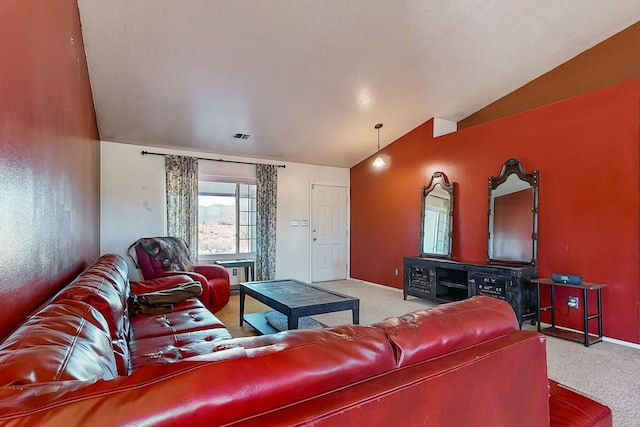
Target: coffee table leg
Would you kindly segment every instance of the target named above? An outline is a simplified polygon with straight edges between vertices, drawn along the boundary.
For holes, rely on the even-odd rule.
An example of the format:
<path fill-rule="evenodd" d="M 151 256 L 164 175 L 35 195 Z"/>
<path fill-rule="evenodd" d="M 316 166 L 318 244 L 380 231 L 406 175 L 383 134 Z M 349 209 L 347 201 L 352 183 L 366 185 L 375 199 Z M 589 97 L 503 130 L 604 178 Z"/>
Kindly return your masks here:
<path fill-rule="evenodd" d="M 288 330 L 298 329 L 298 315 L 297 315 L 292 314 L 287 317 L 288 321 Z"/>
<path fill-rule="evenodd" d="M 245 293 L 243 288 L 241 286 L 240 291 L 240 301 L 239 320 L 239 325 L 243 327 L 244 304 L 245 306 Z"/>
<path fill-rule="evenodd" d="M 355 303 L 352 309 L 353 324 L 359 324 L 359 301 Z"/>

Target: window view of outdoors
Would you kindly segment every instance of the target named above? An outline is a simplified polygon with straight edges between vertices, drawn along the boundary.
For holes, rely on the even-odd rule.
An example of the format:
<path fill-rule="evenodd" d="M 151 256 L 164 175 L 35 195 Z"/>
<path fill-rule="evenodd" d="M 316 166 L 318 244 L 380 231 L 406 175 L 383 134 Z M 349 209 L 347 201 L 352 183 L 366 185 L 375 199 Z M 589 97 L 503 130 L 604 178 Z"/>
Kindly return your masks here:
<path fill-rule="evenodd" d="M 199 230 L 198 239 L 198 253 L 202 255 L 229 254 L 245 254 L 255 252 L 256 232 L 256 184 L 207 182 L 200 186 L 208 190 L 199 194 L 198 226 Z"/>
<path fill-rule="evenodd" d="M 239 184 L 239 199 L 238 238 L 239 242 L 238 253 L 251 253 L 255 252 L 256 242 L 256 185 L 250 184 Z"/>
<path fill-rule="evenodd" d="M 198 252 L 201 254 L 232 254 L 236 252 L 236 215 L 235 196 L 230 197 L 226 196 L 219 196 L 199 195 L 198 220 Z"/>

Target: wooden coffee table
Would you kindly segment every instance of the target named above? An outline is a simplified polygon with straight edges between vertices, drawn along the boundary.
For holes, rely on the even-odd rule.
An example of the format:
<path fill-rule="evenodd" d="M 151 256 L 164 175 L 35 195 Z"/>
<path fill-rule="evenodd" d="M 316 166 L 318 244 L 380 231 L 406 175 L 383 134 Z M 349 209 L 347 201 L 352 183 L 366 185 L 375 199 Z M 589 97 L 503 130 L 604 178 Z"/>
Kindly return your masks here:
<path fill-rule="evenodd" d="M 296 280 L 288 279 L 279 280 L 248 282 L 240 284 L 240 327 L 245 322 L 263 334 L 279 332 L 268 323 L 265 318 L 265 312 L 244 314 L 245 296 L 248 295 L 279 312 L 287 316 L 288 329 L 298 329 L 298 322 L 301 317 L 346 310 L 352 310 L 353 324 L 359 324 L 359 299 L 327 290 Z"/>

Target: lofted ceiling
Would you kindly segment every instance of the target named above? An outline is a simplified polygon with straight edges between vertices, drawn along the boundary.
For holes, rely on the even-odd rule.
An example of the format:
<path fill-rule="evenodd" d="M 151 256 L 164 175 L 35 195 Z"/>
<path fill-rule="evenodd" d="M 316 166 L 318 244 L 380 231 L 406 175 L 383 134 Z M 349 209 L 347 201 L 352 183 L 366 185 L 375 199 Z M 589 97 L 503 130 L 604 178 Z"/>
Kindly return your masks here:
<path fill-rule="evenodd" d="M 640 1 L 565 0 L 234 0 L 78 0 L 88 65 L 101 140 L 188 150 L 208 153 L 351 168 L 377 150 L 376 122 L 383 122 L 379 140 L 382 147 L 433 117 L 458 121 L 640 20 Z M 235 133 L 250 134 L 248 139 L 234 139 Z"/>

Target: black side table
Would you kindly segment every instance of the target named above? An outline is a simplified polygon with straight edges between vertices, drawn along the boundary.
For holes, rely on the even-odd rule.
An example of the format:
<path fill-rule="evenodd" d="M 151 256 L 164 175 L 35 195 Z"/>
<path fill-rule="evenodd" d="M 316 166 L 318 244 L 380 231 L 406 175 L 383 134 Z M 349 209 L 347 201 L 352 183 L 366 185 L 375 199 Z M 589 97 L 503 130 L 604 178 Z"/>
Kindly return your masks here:
<path fill-rule="evenodd" d="M 226 268 L 243 267 L 245 268 L 245 281 L 251 281 L 255 280 L 254 274 L 254 270 L 255 260 L 251 259 L 232 259 L 228 260 L 216 260 L 215 263 L 222 266 Z"/>
<path fill-rule="evenodd" d="M 531 283 L 536 283 L 537 287 L 537 309 L 538 331 L 548 335 L 577 342 L 581 342 L 587 347 L 595 343 L 602 341 L 602 289 L 607 287 L 607 284 L 591 283 L 585 282 L 579 285 L 559 283 L 547 278 L 539 278 L 537 279 L 531 279 Z M 572 331 L 556 327 L 555 308 L 555 287 L 561 287 L 581 290 L 583 298 L 583 306 L 584 328 L 582 333 Z M 550 305 L 541 308 L 540 288 L 542 284 L 550 287 Z M 590 315 L 588 313 L 588 299 L 589 291 L 595 291 L 597 295 L 597 312 Z M 551 310 L 551 326 L 547 328 L 541 329 L 541 312 Z M 593 319 L 597 319 L 598 327 L 597 335 L 589 333 L 589 321 Z"/>

